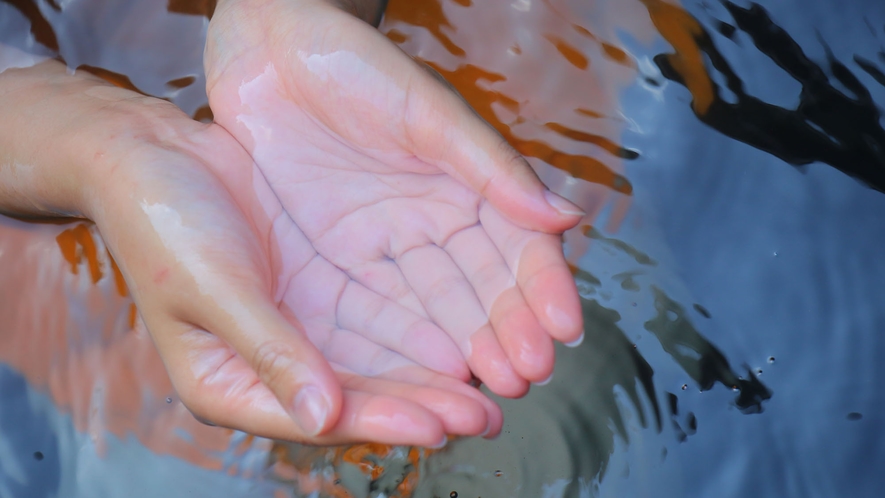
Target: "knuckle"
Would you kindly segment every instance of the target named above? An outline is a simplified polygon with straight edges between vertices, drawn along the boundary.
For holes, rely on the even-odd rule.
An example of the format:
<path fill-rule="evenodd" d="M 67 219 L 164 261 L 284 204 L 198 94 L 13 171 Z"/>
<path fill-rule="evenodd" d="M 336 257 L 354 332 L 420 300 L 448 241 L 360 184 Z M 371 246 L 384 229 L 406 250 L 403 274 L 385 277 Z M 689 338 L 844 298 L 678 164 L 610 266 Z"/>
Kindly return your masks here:
<path fill-rule="evenodd" d="M 270 340 L 258 346 L 253 353 L 250 364 L 260 380 L 268 387 L 275 385 L 284 378 L 294 365 L 294 352 L 291 346 L 279 340 Z"/>

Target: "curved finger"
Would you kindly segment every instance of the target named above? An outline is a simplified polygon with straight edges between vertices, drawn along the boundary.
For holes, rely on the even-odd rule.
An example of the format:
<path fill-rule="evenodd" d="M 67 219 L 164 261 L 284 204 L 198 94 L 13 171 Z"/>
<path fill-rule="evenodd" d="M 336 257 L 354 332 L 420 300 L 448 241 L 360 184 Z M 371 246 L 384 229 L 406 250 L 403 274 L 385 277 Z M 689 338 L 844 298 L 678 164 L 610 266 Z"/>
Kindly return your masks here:
<path fill-rule="evenodd" d="M 499 405 L 492 400 L 477 388 L 452 378 L 440 375 L 425 369 L 412 366 L 405 366 L 401 368 L 391 370 L 380 375 L 380 378 L 430 387 L 453 392 L 472 398 L 485 408 L 488 422 L 487 431 L 481 435 L 485 437 L 494 437 L 498 435 L 503 425 L 503 413 Z"/>
<path fill-rule="evenodd" d="M 516 372 L 529 381 L 541 383 L 546 381 L 552 373 L 554 362 L 554 349 L 550 337 L 540 324 L 516 284 L 516 279 L 500 253 L 491 241 L 481 224 L 453 234 L 444 248 L 463 272 L 474 289 L 488 316 L 497 337 Z"/>
<path fill-rule="evenodd" d="M 436 415 L 419 404 L 398 397 L 344 389 L 339 419 L 321 436 L 307 432 L 294 421 L 277 396 L 258 377 L 251 365 L 222 340 L 205 331 L 181 323 L 176 333 L 164 334 L 158 346 L 176 390 L 185 406 L 200 420 L 264 437 L 323 445 L 371 442 L 399 445 L 437 446 L 446 439 L 443 424 Z"/>
<path fill-rule="evenodd" d="M 583 333 L 583 319 L 575 281 L 563 255 L 561 237 L 524 230 L 506 220 L 491 204 L 484 204 L 480 210 L 480 219 L 490 238 L 501 253 L 511 270 L 516 276 L 517 283 L 526 301 L 541 324 L 554 339 L 566 343 L 572 343 L 580 339 Z"/>
<path fill-rule="evenodd" d="M 442 249 L 434 245 L 428 245 L 411 249 L 398 257 L 397 261 L 405 277 L 418 296 L 431 318 L 451 337 L 461 350 L 471 369 L 493 392 L 507 397 L 521 396 L 526 390 L 526 381 L 514 371 L 489 324 L 488 319 L 472 288 L 460 270 Z"/>
<path fill-rule="evenodd" d="M 547 189 L 524 158 L 447 84 L 442 81 L 473 76 L 461 73 L 465 69 L 458 69 L 450 73 L 444 71 L 441 78 L 434 77 L 435 67 L 430 71 L 413 69 L 402 74 L 411 74 L 404 122 L 408 140 L 405 146 L 419 158 L 440 168 L 480 194 L 513 222 L 525 228 L 552 233 L 560 233 L 576 225 L 585 214 L 579 207 Z"/>
<path fill-rule="evenodd" d="M 460 351 L 449 336 L 432 322 L 367 289 L 355 281 L 349 281 L 340 297 L 337 312 L 338 325 L 342 328 L 356 332 L 374 343 L 399 353 L 421 365 L 441 373 L 466 381 L 470 378 L 470 371 Z"/>
<path fill-rule="evenodd" d="M 419 365 L 397 353 L 386 349 L 351 331 L 339 329 L 331 332 L 324 354 L 336 368 L 342 367 L 355 374 L 365 378 L 382 379 L 399 383 L 405 383 L 415 386 L 432 387 L 440 390 L 454 392 L 473 399 L 485 409 L 487 424 L 486 434 L 496 435 L 500 430 L 503 420 L 502 409 L 477 389 L 455 378 L 439 374 Z M 458 422 L 459 427 L 464 425 Z"/>
<path fill-rule="evenodd" d="M 490 425 L 487 409 L 483 404 L 471 396 L 467 396 L 451 390 L 438 388 L 426 385 L 420 385 L 377 378 L 368 378 L 356 375 L 352 376 L 341 375 L 344 388 L 351 390 L 378 395 L 393 396 L 411 401 L 427 409 L 438 417 L 443 424 L 446 434 L 453 435 L 476 436 L 488 432 Z"/>
<path fill-rule="evenodd" d="M 305 334 L 298 322 L 285 316 L 267 293 L 246 284 L 234 287 L 218 283 L 210 295 L 195 296 L 189 304 L 188 322 L 196 324 L 197 328 L 208 331 L 226 344 L 229 350 L 248 363 L 258 380 L 274 393 L 281 404 L 307 435 L 318 435 L 330 429 L 337 421 L 341 408 L 341 390 L 334 373 L 326 360 Z M 218 373 L 212 370 L 213 364 L 209 362 L 192 375 L 199 379 L 209 379 Z M 175 349 L 163 343 L 169 339 L 165 334 L 152 334 L 160 347 L 169 353 Z"/>

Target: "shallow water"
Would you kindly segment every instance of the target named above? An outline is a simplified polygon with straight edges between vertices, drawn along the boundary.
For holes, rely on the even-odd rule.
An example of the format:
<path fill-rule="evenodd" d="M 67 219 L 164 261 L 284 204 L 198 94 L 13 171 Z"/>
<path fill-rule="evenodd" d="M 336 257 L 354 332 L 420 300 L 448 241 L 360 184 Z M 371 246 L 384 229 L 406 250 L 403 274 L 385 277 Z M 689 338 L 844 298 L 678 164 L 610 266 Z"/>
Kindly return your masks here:
<path fill-rule="evenodd" d="M 274 443 L 197 424 L 177 401 L 147 338 L 129 334 L 131 304 L 96 233 L 84 225 L 32 225 L 4 219 L 0 230 L 0 497 L 201 496 L 408 496 L 620 496 L 877 496 L 885 481 L 876 472 L 885 462 L 885 396 L 876 384 L 885 352 L 883 299 L 885 226 L 885 143 L 881 108 L 885 99 L 885 3 L 783 0 L 741 4 L 685 2 L 680 8 L 657 0 L 568 0 L 496 2 L 393 0 L 381 29 L 402 48 L 441 72 L 481 114 L 519 149 L 552 187 L 580 204 L 590 213 L 582 226 L 565 236 L 584 300 L 587 338 L 577 350 L 559 349 L 554 380 L 520 400 L 502 400 L 506 426 L 496 441 L 460 440 L 433 454 L 370 445 L 336 449 L 314 449 Z M 36 30 L 43 43 L 54 38 L 69 67 L 82 66 L 176 103 L 197 117 L 206 117 L 199 59 L 206 22 L 197 3 L 170 2 L 173 14 L 155 3 L 75 1 L 37 5 L 55 35 Z M 0 3 L 0 35 L 33 52 L 21 6 L 30 2 Z"/>

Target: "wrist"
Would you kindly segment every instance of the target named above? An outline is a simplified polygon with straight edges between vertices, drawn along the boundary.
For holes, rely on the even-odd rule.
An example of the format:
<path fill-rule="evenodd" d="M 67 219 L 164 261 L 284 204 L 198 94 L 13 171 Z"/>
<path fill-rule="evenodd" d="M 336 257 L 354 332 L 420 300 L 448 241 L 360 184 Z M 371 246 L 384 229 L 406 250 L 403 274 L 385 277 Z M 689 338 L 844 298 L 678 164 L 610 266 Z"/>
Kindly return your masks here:
<path fill-rule="evenodd" d="M 117 176 L 117 168 L 131 152 L 147 144 L 160 143 L 179 132 L 168 116 L 185 117 L 174 105 L 115 87 L 98 78 L 81 71 L 72 74 L 58 61 L 48 61 L 32 67 L 12 70 L 0 74 L 0 107 L 4 108 L 4 118 L 0 124 L 0 211 L 23 216 L 70 216 L 94 219 L 97 207 Z"/>

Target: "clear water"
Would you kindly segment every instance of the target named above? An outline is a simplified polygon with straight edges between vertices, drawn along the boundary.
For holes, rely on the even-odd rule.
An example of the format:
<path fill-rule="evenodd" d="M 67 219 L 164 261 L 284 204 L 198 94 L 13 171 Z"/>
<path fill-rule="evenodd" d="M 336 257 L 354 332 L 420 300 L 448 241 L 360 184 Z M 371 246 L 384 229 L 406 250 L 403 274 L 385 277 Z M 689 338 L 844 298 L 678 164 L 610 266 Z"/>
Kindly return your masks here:
<path fill-rule="evenodd" d="M 458 440 L 434 455 L 375 446 L 332 449 L 305 448 L 260 440 L 195 423 L 177 401 L 146 338 L 127 335 L 130 299 L 118 290 L 98 236 L 87 229 L 4 220 L 0 224 L 0 497 L 231 496 L 400 496 L 519 497 L 604 496 L 693 497 L 878 497 L 885 465 L 885 395 L 878 385 L 885 355 L 885 253 L 885 146 L 880 115 L 885 95 L 885 47 L 885 4 L 876 1 L 782 0 L 760 2 L 773 24 L 748 4 L 686 2 L 676 11 L 654 0 L 393 1 L 382 28 L 409 53 L 433 65 L 532 162 L 545 181 L 589 209 L 585 226 L 567 234 L 566 243 L 585 302 L 587 340 L 576 350 L 560 349 L 554 380 L 520 400 L 502 400 L 507 425 L 495 441 Z M 142 91 L 171 99 L 188 112 L 205 116 L 199 55 L 206 22 L 183 2 L 169 2 L 174 14 L 156 3 L 63 1 L 60 10 L 38 1 L 66 61 L 125 74 Z M 0 3 L 0 37 L 33 51 L 27 20 L 13 3 Z M 804 72 L 821 78 L 796 78 L 797 46 L 808 59 Z"/>

